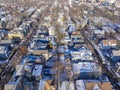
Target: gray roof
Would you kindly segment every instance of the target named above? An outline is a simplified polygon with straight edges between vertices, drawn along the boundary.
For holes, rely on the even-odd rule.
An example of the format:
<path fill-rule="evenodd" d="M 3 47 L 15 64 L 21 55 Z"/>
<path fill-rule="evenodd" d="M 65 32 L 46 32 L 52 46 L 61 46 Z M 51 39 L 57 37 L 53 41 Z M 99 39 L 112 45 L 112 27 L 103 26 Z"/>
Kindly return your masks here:
<path fill-rule="evenodd" d="M 113 57 L 114 56 L 120 56 L 120 50 L 112 50 Z"/>
<path fill-rule="evenodd" d="M 8 40 L 10 39 L 6 40 L 0 40 L 0 44 L 11 44 L 12 42 L 12 40 Z"/>

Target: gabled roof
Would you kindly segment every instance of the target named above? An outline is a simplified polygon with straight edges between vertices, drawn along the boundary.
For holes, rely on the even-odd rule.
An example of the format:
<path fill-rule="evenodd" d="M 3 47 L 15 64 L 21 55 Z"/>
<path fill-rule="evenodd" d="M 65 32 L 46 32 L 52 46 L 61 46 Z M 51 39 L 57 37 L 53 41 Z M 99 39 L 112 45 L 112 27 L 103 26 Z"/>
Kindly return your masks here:
<path fill-rule="evenodd" d="M 109 40 L 102 40 L 103 47 L 104 46 L 108 46 L 117 45 L 117 40 L 113 39 Z"/>
<path fill-rule="evenodd" d="M 72 35 L 80 35 L 81 34 L 80 31 L 74 31 L 73 30 Z"/>
<path fill-rule="evenodd" d="M 120 50 L 112 50 L 113 57 L 114 56 L 120 56 Z"/>
<path fill-rule="evenodd" d="M 5 53 L 5 52 L 7 49 L 7 47 L 5 46 L 0 46 L 0 53 Z"/>
<path fill-rule="evenodd" d="M 109 82 L 101 82 L 97 81 L 99 82 L 86 82 L 86 90 L 93 90 L 93 89 L 97 84 L 98 86 L 101 90 L 112 90 L 111 85 L 111 83 Z"/>
<path fill-rule="evenodd" d="M 43 60 L 43 56 L 41 55 L 32 55 L 30 54 L 26 56 L 23 58 L 22 64 L 23 63 L 27 61 L 30 62 L 28 61 L 32 61 L 41 60 L 39 61 Z"/>
<path fill-rule="evenodd" d="M 87 72 L 85 73 L 90 72 L 100 72 L 101 71 L 97 63 L 85 62 L 80 62 L 78 63 L 74 63 L 73 66 L 73 70 L 75 74 L 80 74 L 78 73 Z"/>
<path fill-rule="evenodd" d="M 13 41 L 9 39 L 7 40 L 0 40 L 0 44 L 11 44 Z"/>
<path fill-rule="evenodd" d="M 77 90 L 86 90 L 85 85 L 83 80 L 77 80 L 76 83 Z"/>
<path fill-rule="evenodd" d="M 94 34 L 105 34 L 105 31 L 103 30 L 96 29 L 92 32 L 94 32 Z"/>

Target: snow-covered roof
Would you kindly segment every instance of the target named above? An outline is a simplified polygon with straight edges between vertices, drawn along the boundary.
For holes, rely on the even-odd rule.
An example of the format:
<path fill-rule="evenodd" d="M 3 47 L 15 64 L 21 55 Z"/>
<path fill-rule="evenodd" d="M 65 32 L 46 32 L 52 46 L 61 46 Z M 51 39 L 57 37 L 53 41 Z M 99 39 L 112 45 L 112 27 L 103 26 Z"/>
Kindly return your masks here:
<path fill-rule="evenodd" d="M 69 90 L 75 90 L 74 83 L 70 83 L 69 86 Z"/>
<path fill-rule="evenodd" d="M 44 90 L 44 86 L 45 82 L 44 80 L 40 80 L 38 90 Z"/>
<path fill-rule="evenodd" d="M 73 66 L 74 73 L 79 74 L 81 72 L 95 72 L 100 71 L 99 68 L 98 64 L 97 63 L 85 62 L 81 62 L 77 63 L 78 64 L 74 63 Z"/>
<path fill-rule="evenodd" d="M 77 90 L 86 90 L 85 87 L 84 81 L 82 80 L 77 80 L 76 83 Z"/>
<path fill-rule="evenodd" d="M 6 47 L 4 46 L 0 46 L 0 53 L 5 53 L 6 49 Z"/>
<path fill-rule="evenodd" d="M 120 50 L 112 50 L 113 57 L 114 56 L 120 56 Z"/>
<path fill-rule="evenodd" d="M 32 74 L 34 76 L 41 76 L 43 65 L 35 65 L 35 69 L 34 67 Z"/>
<path fill-rule="evenodd" d="M 69 90 L 69 82 L 67 81 L 66 81 L 62 82 L 62 84 L 60 90 Z"/>
<path fill-rule="evenodd" d="M 105 31 L 103 30 L 96 29 L 95 31 L 94 29 L 94 34 L 105 34 Z"/>
<path fill-rule="evenodd" d="M 84 47 L 80 48 L 79 47 L 78 51 L 72 51 L 71 53 L 73 58 L 71 59 L 75 60 L 79 59 L 84 60 L 93 60 L 94 59 L 91 51 L 87 49 Z"/>

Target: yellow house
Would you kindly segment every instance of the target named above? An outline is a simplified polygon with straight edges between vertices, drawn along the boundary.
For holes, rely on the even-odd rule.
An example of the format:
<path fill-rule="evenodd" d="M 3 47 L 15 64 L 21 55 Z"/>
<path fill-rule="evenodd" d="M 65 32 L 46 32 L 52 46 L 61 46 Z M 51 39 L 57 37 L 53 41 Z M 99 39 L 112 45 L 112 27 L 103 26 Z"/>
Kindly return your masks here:
<path fill-rule="evenodd" d="M 8 34 L 8 38 L 11 39 L 14 37 L 19 37 L 20 39 L 24 39 L 24 35 L 23 35 L 22 31 L 12 30 L 14 31 L 9 32 Z"/>

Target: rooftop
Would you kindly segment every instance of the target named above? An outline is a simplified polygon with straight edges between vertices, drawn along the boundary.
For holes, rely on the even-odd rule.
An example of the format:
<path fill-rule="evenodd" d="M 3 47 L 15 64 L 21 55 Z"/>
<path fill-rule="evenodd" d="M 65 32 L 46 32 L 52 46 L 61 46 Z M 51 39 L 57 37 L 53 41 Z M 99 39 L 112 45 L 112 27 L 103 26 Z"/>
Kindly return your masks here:
<path fill-rule="evenodd" d="M 42 70 L 43 65 L 35 65 L 35 69 L 34 67 L 32 74 L 34 76 L 41 76 Z"/>
<path fill-rule="evenodd" d="M 86 82 L 86 90 L 112 90 L 111 85 L 111 83 L 109 82 L 98 82 L 100 81 L 96 82 L 88 82 L 90 81 Z"/>
<path fill-rule="evenodd" d="M 32 54 L 28 55 L 24 57 L 22 62 L 23 64 L 27 62 L 33 62 L 42 61 L 43 58 L 42 55 L 30 55 Z"/>
<path fill-rule="evenodd" d="M 73 69 L 74 73 L 87 72 L 100 72 L 100 69 L 97 63 L 85 62 L 80 62 L 76 64 L 75 62 L 73 65 Z"/>
<path fill-rule="evenodd" d="M 73 57 L 72 59 L 74 60 L 78 59 L 83 60 L 94 60 L 93 56 L 91 51 L 84 47 L 80 48 L 79 48 L 75 51 L 71 51 L 71 53 Z"/>
<path fill-rule="evenodd" d="M 120 50 L 112 50 L 113 57 L 114 56 L 120 56 Z"/>
<path fill-rule="evenodd" d="M 86 90 L 85 85 L 83 80 L 77 80 L 76 83 L 77 90 Z"/>
<path fill-rule="evenodd" d="M 6 47 L 4 46 L 0 46 L 0 53 L 4 53 L 6 49 Z"/>
<path fill-rule="evenodd" d="M 104 46 L 108 46 L 117 45 L 117 40 L 113 39 L 109 40 L 102 40 L 103 47 Z"/>

